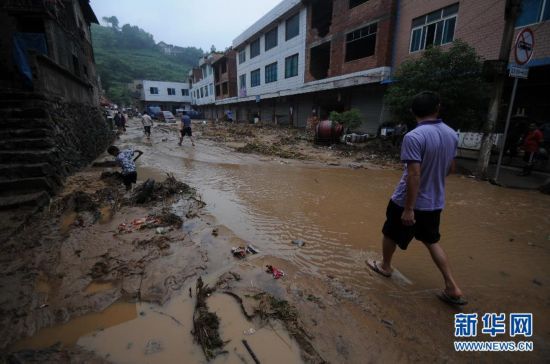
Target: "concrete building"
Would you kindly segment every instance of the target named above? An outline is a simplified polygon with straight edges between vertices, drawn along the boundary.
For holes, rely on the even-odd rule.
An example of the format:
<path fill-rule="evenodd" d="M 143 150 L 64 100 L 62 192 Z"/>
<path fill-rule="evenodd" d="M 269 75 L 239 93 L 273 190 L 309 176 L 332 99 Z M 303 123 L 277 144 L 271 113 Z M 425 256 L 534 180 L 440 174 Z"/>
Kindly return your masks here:
<path fill-rule="evenodd" d="M 232 46 L 237 54 L 237 76 L 238 96 L 215 101 L 217 105 L 222 105 L 233 112 L 237 120 L 251 120 L 257 116 L 264 121 L 304 127 L 309 116 L 314 115 L 325 117 L 332 111 L 343 111 L 355 107 L 361 111 L 364 120 L 361 130 L 374 133 L 383 119 L 383 94 L 385 86 L 380 83 L 389 78 L 390 73 L 393 0 L 354 1 L 346 0 L 284 0 L 235 39 Z"/>
<path fill-rule="evenodd" d="M 224 55 L 220 53 L 212 53 L 199 60 L 198 67 L 190 71 L 189 72 L 189 83 L 191 95 L 191 103 L 195 109 L 203 113 L 206 118 L 213 119 L 215 118 L 215 102 L 214 79 L 214 74 L 212 64 Z"/>
<path fill-rule="evenodd" d="M 189 110 L 191 107 L 191 97 L 188 83 L 163 81 L 141 80 L 133 82 L 133 87 L 136 93 L 139 97 L 140 108 L 144 108 L 148 106 L 158 106 L 164 111 L 172 111 L 175 115 L 176 109 L 180 109 Z"/>
<path fill-rule="evenodd" d="M 494 60 L 498 58 L 504 26 L 505 1 L 475 0 L 437 0 L 426 2 L 410 0 L 402 0 L 398 2 L 397 10 L 394 51 L 392 66 L 397 67 L 405 60 L 419 56 L 425 48 L 435 44 L 445 49 L 451 46 L 453 40 L 460 39 L 470 44 L 484 60 Z M 550 105 L 547 100 L 550 87 L 550 0 L 529 0 L 522 3 L 523 10 L 517 22 L 515 36 L 527 27 L 533 30 L 535 38 L 535 49 L 532 60 L 526 65 L 530 68 L 528 79 L 519 81 L 514 113 L 519 110 L 532 120 L 539 122 L 547 121 L 550 113 Z M 513 80 L 509 79 L 503 100 L 509 100 Z M 511 53 L 509 62 L 514 65 L 517 61 Z M 504 112 L 500 115 L 504 119 Z"/>
<path fill-rule="evenodd" d="M 221 101 L 227 99 L 234 98 L 238 95 L 236 57 L 237 53 L 230 47 L 221 57 L 212 63 L 214 74 L 214 80 L 215 100 L 216 104 Z M 215 110 L 215 116 L 214 118 L 218 120 L 229 117 L 226 113 L 224 105 L 216 105 Z"/>
<path fill-rule="evenodd" d="M 65 176 L 88 163 L 104 150 L 111 141 L 112 133 L 99 107 L 99 89 L 91 40 L 90 25 L 98 22 L 88 0 L 40 1 L 27 1 L 5 0 L 0 3 L 0 45 L 0 113 L 2 117 L 2 127 L 0 131 L 0 209 L 29 206 L 33 209 L 48 201 L 50 196 L 59 189 Z"/>

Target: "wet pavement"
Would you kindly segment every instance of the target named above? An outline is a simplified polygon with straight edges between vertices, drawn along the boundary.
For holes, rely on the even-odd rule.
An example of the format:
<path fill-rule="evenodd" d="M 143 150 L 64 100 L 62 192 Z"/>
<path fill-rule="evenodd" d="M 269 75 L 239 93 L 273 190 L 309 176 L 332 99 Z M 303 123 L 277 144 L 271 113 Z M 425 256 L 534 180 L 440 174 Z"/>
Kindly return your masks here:
<path fill-rule="evenodd" d="M 187 139 L 179 148 L 175 131 L 155 128 L 152 141 L 145 140 L 138 128 L 130 128 L 119 144 L 138 148 L 145 152 L 139 163 L 138 178 L 143 181 L 148 178 L 162 179 L 165 173 L 170 173 L 196 188 L 207 205 L 206 209 L 220 226 L 233 236 L 228 242 L 252 244 L 260 249 L 262 256 L 283 262 L 284 268 L 295 273 L 284 279 L 296 280 L 296 284 L 310 276 L 320 280 L 335 277 L 345 288 L 349 302 L 380 320 L 388 321 L 400 336 L 386 347 L 372 335 L 372 345 L 378 345 L 372 356 L 375 360 L 387 358 L 383 350 L 410 351 L 412 356 L 393 356 L 400 361 L 423 357 L 412 355 L 423 345 L 434 345 L 444 361 L 461 360 L 453 352 L 453 314 L 460 311 L 444 306 L 434 297 L 442 288 L 441 278 L 424 247 L 415 241 L 406 252 L 397 251 L 394 264 L 400 274 L 391 279 L 384 279 L 366 269 L 365 260 L 380 253 L 381 230 L 389 197 L 401 174 L 398 170 L 358 169 L 331 167 L 314 162 L 299 162 L 233 153 L 199 137 L 194 148 Z M 520 361 L 538 360 L 550 352 L 550 314 L 550 197 L 534 191 L 511 190 L 460 176 L 452 176 L 448 178 L 447 205 L 442 216 L 442 245 L 449 256 L 457 281 L 471 303 L 461 312 L 531 312 L 535 318 L 535 356 L 521 353 Z M 44 330 L 39 333 L 71 344 L 75 342 L 114 362 L 180 362 L 183 356 L 187 362 L 203 362 L 201 349 L 192 343 L 188 317 L 192 314 L 191 301 L 183 295 L 174 298 L 162 307 L 148 304 L 116 304 L 97 317 L 83 317 L 81 322 L 74 320 L 54 333 Z M 222 252 L 216 257 L 215 249 L 230 249 L 218 246 L 208 252 L 210 259 L 216 261 L 214 271 L 207 272 L 212 276 L 235 263 Z M 227 307 L 229 317 L 238 317 L 224 298 L 215 296 L 212 307 Z M 295 349 L 291 349 L 280 361 L 268 359 L 264 362 L 299 362 Z M 222 327 L 222 331 L 242 331 L 243 322 Z M 16 344 L 18 348 L 33 346 L 37 337 Z M 240 348 L 228 362 L 238 362 L 239 355 L 245 355 Z M 301 248 L 290 242 L 300 238 L 306 243 Z M 281 340 L 289 347 L 296 344 L 286 337 Z M 355 325 L 368 327 L 371 323 L 359 321 Z M 327 296 L 327 292 L 317 292 L 321 298 Z M 470 356 L 462 359 L 476 360 L 480 357 Z M 106 287 L 90 287 L 91 292 Z M 125 314 L 113 314 L 122 308 Z"/>

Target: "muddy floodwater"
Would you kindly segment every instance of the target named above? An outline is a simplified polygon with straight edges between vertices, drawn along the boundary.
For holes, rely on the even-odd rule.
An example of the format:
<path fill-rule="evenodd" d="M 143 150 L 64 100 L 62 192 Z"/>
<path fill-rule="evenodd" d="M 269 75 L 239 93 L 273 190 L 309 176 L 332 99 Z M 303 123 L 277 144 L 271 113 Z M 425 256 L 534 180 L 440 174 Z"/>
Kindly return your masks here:
<path fill-rule="evenodd" d="M 453 345 L 453 314 L 459 312 L 441 304 L 434 295 L 442 289 L 442 280 L 426 249 L 418 242 L 413 242 L 406 252 L 398 251 L 395 257 L 396 278 L 387 280 L 371 273 L 365 265 L 365 260 L 380 253 L 381 230 L 389 197 L 402 172 L 389 169 L 355 169 L 329 166 L 311 162 L 298 162 L 230 153 L 211 142 L 199 139 L 195 149 L 189 143 L 179 148 L 173 135 L 162 141 L 154 136 L 152 143 L 144 141 L 139 131 L 133 129 L 120 143 L 138 148 L 146 152 L 140 160 L 138 178 L 142 181 L 148 178 L 160 179 L 167 172 L 195 187 L 207 205 L 205 209 L 222 225 L 236 236 L 260 249 L 263 255 L 282 261 L 294 271 L 317 277 L 337 277 L 356 298 L 355 303 L 361 307 L 369 300 L 368 310 L 404 332 L 394 343 L 404 350 L 419 350 L 418 346 L 437 341 L 439 345 Z M 460 176 L 450 176 L 448 180 L 446 207 L 442 215 L 441 242 L 449 257 L 456 279 L 470 302 L 463 312 L 528 312 L 534 315 L 535 347 L 548 353 L 550 334 L 550 198 L 537 192 L 504 189 Z M 192 312 L 192 302 L 185 294 L 171 300 L 163 307 L 147 304 L 116 304 L 103 313 L 84 316 L 60 327 L 42 330 L 38 336 L 18 343 L 17 348 L 45 346 L 59 340 L 68 345 L 76 343 L 114 362 L 125 363 L 158 362 L 204 362 L 202 353 L 189 334 Z M 276 327 L 265 330 L 257 327 L 248 340 L 257 346 L 261 362 L 288 363 L 301 361 L 297 346 L 284 331 Z M 243 332 L 252 327 L 238 313 L 238 307 L 230 297 L 217 294 L 211 298 L 212 309 L 219 312 L 222 319 L 221 334 L 240 342 Z M 218 362 L 236 362 L 247 355 L 242 346 L 235 350 L 231 344 L 227 349 L 232 355 Z M 259 343 L 263 334 L 279 357 L 271 355 Z M 225 270 L 233 263 L 221 260 L 208 273 Z M 372 354 L 378 358 L 385 359 L 382 347 Z M 295 238 L 305 241 L 301 248 L 291 242 Z M 90 286 L 89 293 L 110 287 Z M 302 276 L 297 274 L 284 278 L 300 280 Z"/>

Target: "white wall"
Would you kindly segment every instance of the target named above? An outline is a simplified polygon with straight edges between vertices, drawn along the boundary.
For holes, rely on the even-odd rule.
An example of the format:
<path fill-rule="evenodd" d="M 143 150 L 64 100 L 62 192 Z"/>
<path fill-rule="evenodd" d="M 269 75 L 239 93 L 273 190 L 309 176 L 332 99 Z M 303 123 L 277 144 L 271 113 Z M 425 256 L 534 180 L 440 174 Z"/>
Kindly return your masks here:
<path fill-rule="evenodd" d="M 151 102 L 152 101 L 164 102 L 189 103 L 192 101 L 190 96 L 182 96 L 181 90 L 184 89 L 189 90 L 189 83 L 173 82 L 155 81 L 147 80 L 143 80 L 142 100 Z M 158 88 L 158 94 L 150 94 L 150 87 L 154 87 Z M 175 95 L 168 95 L 168 88 L 175 88 Z"/>
<path fill-rule="evenodd" d="M 265 52 L 265 34 L 261 33 L 253 34 L 249 41 L 257 40 L 257 35 L 261 34 L 260 39 L 260 54 L 250 60 L 250 44 L 246 44 L 246 61 L 240 65 L 237 54 L 237 84 L 239 99 L 253 99 L 257 95 L 262 95 L 274 93 L 281 91 L 300 88 L 304 83 L 306 29 L 307 23 L 306 16 L 307 12 L 304 7 L 299 11 L 300 15 L 299 34 L 295 37 L 287 41 L 285 40 L 286 26 L 286 20 L 296 13 L 295 12 L 278 20 L 278 42 L 277 46 Z M 298 75 L 285 80 L 285 58 L 293 55 L 298 53 Z M 277 81 L 265 84 L 265 66 L 273 63 L 277 61 Z M 251 87 L 251 77 L 250 72 L 260 68 L 260 86 Z M 246 97 L 243 97 L 240 86 L 240 76 L 246 73 Z M 234 45 L 238 43 L 238 39 L 243 39 L 242 34 L 234 41 Z M 242 49 L 242 45 L 236 50 L 239 51 Z M 274 28 L 271 27 L 266 30 L 269 31 Z M 251 28 L 258 28 L 253 25 Z"/>
<path fill-rule="evenodd" d="M 198 105 L 213 104 L 215 100 L 214 77 L 213 67 L 209 64 L 204 65 L 204 62 L 200 62 L 199 64 L 204 66 L 207 72 L 206 76 L 201 81 L 194 83 L 190 91 L 191 96 L 193 105 Z M 200 89 L 203 88 L 203 96 L 204 94 L 204 87 L 208 88 L 208 96 L 200 98 Z M 194 96 L 196 90 L 198 92 L 199 96 L 198 98 Z M 209 87 L 212 85 L 212 88 Z"/>

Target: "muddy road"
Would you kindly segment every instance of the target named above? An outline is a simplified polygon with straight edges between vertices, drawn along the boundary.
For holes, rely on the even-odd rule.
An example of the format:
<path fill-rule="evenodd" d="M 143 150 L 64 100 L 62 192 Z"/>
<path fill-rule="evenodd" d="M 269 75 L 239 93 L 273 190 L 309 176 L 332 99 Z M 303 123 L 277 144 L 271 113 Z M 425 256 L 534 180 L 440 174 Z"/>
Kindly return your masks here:
<path fill-rule="evenodd" d="M 503 189 L 460 176 L 451 176 L 448 181 L 447 206 L 442 216 L 442 243 L 450 259 L 456 277 L 470 304 L 458 310 L 443 304 L 434 296 L 442 289 L 442 281 L 425 248 L 415 241 L 406 252 L 397 252 L 394 264 L 400 273 L 391 279 L 383 279 L 366 268 L 365 259 L 379 255 L 382 225 L 388 199 L 401 174 L 399 170 L 384 168 L 364 162 L 349 169 L 347 161 L 338 166 L 329 165 L 335 158 L 308 158 L 304 161 L 282 159 L 278 157 L 236 153 L 225 145 L 201 138 L 199 130 L 196 148 L 187 139 L 181 147 L 177 146 L 175 127 L 154 127 L 152 141 L 145 140 L 136 120 L 117 144 L 131 146 L 146 152 L 139 161 L 138 177 L 141 182 L 151 177 L 160 182 L 170 173 L 196 189 L 200 200 L 206 202 L 197 219 L 184 219 L 183 228 L 190 236 L 175 254 L 172 267 L 150 265 L 151 277 L 156 270 L 179 271 L 175 289 L 153 296 L 155 283 L 151 283 L 151 297 L 137 300 L 118 291 L 131 291 L 118 279 L 106 279 L 71 288 L 89 297 L 110 291 L 111 298 L 102 310 L 82 310 L 60 324 L 40 330 L 34 336 L 10 344 L 5 350 L 12 352 L 24 349 L 44 349 L 59 341 L 73 356 L 93 354 L 95 359 L 118 363 L 175 362 L 205 362 L 203 353 L 191 335 L 194 298 L 187 293 L 199 275 L 212 285 L 218 285 L 220 275 L 231 271 L 243 279 L 222 286 L 246 301 L 264 291 L 291 304 L 295 308 L 303 336 L 298 335 L 281 320 L 270 323 L 245 318 L 247 302 L 240 304 L 231 297 L 217 292 L 209 300 L 210 309 L 216 311 L 221 319 L 220 333 L 224 340 L 231 340 L 225 349 L 229 352 L 217 358 L 214 362 L 254 362 L 240 341 L 246 339 L 262 362 L 413 362 L 417 361 L 458 362 L 468 361 L 543 362 L 550 354 L 550 197 L 536 192 Z M 455 353 L 454 348 L 454 313 L 528 312 L 534 315 L 534 351 L 530 353 Z M 240 260 L 231 256 L 230 247 L 251 244 L 262 252 Z M 35 294 L 46 297 L 59 288 L 38 276 L 34 285 Z M 143 216 L 146 212 L 138 209 L 115 215 L 112 226 Z M 285 271 L 285 276 L 277 281 L 264 271 L 267 264 Z M 73 244 L 83 236 L 70 232 L 63 244 Z M 301 337 L 306 337 L 314 350 L 305 350 Z M 302 247 L 291 242 L 298 239 L 305 243 Z"/>

